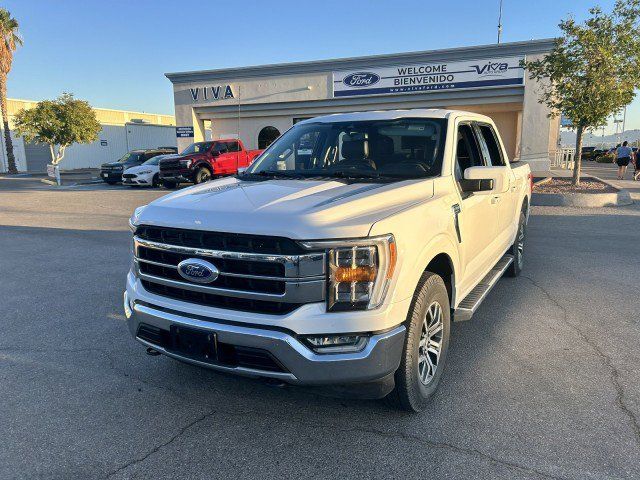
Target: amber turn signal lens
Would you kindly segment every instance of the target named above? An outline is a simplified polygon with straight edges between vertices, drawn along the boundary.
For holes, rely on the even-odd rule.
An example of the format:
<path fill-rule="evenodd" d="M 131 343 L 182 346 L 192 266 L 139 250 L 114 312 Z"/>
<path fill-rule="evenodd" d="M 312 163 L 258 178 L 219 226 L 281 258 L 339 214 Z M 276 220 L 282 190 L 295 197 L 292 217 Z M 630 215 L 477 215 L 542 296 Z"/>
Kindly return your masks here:
<path fill-rule="evenodd" d="M 355 282 L 374 282 L 376 277 L 376 268 L 369 266 L 359 266 L 354 268 L 344 267 L 339 267 L 336 269 L 334 274 L 335 282 L 346 282 L 350 283 Z"/>

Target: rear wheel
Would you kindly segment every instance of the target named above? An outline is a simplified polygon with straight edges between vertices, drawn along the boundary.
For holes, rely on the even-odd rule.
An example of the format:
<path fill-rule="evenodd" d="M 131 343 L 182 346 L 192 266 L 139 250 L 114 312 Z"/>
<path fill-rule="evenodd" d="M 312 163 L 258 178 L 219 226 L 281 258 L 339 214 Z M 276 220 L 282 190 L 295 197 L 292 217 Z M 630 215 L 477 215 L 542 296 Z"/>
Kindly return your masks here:
<path fill-rule="evenodd" d="M 169 189 L 173 189 L 177 187 L 178 186 L 178 182 L 164 180 L 162 183 L 165 188 Z"/>
<path fill-rule="evenodd" d="M 450 306 L 447 291 L 443 280 L 440 276 L 426 271 L 422 276 L 415 292 L 407 322 L 407 331 L 401 364 L 395 374 L 395 388 L 388 398 L 391 403 L 405 410 L 418 412 L 424 409 L 436 391 L 443 373 L 448 350 L 450 331 Z"/>
<path fill-rule="evenodd" d="M 524 212 L 521 212 L 519 218 L 517 233 L 514 243 L 508 252 L 515 258 L 507 270 L 506 275 L 510 277 L 515 277 L 519 276 L 523 268 L 524 262 L 524 251 L 526 235 L 526 217 Z"/>
<path fill-rule="evenodd" d="M 210 180 L 212 176 L 210 170 L 204 167 L 201 167 L 197 172 L 195 176 L 195 184 L 199 184 Z"/>

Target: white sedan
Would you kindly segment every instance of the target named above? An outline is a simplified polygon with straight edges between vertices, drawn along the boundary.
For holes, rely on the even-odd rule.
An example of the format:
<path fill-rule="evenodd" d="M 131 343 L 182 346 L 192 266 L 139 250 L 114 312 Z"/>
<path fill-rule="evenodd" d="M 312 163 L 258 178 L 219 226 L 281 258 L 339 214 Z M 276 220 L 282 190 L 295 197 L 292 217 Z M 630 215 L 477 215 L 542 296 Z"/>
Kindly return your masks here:
<path fill-rule="evenodd" d="M 122 181 L 123 185 L 142 186 L 148 186 L 157 187 L 160 185 L 159 176 L 159 162 L 164 158 L 169 157 L 173 155 L 158 155 L 148 160 L 140 165 L 129 168 L 124 171 L 122 177 Z"/>

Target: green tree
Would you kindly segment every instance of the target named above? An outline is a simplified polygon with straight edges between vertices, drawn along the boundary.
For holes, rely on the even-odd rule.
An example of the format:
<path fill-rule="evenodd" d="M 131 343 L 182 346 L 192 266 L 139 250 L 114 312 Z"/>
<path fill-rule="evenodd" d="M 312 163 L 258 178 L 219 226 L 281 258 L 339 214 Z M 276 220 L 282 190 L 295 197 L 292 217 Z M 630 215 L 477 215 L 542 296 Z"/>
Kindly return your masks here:
<path fill-rule="evenodd" d="M 34 141 L 48 144 L 50 148 L 52 164 L 57 165 L 63 160 L 66 147 L 74 143 L 90 143 L 96 140 L 102 128 L 96 117 L 95 113 L 87 101 L 75 99 L 73 95 L 68 93 L 64 93 L 55 100 L 47 100 L 38 102 L 34 108 L 21 110 L 15 115 L 14 120 L 16 131 L 28 141 Z"/>
<path fill-rule="evenodd" d="M 6 94 L 7 76 L 11 69 L 13 58 L 13 53 L 19 45 L 22 45 L 22 39 L 18 32 L 18 23 L 6 9 L 0 8 L 0 34 L 3 40 L 0 44 L 0 108 L 2 112 L 2 116 L 8 163 L 8 169 L 9 173 L 17 173 L 17 170 L 9 126 L 7 107 L 7 98 Z"/>
<path fill-rule="evenodd" d="M 577 133 L 575 160 L 573 174 L 573 185 L 579 185 L 581 173 L 581 156 L 583 136 L 586 131 L 605 125 L 610 116 L 617 113 L 633 100 L 636 88 L 640 87 L 640 78 L 635 67 L 640 59 L 640 37 L 639 33 L 640 0 L 617 0 L 611 13 L 605 13 L 598 7 L 589 9 L 590 17 L 582 23 L 577 23 L 572 17 L 559 23 L 563 36 L 557 39 L 552 51 L 542 59 L 522 62 L 531 79 L 540 80 L 540 102 L 550 107 L 554 117 L 562 113 L 571 120 Z"/>

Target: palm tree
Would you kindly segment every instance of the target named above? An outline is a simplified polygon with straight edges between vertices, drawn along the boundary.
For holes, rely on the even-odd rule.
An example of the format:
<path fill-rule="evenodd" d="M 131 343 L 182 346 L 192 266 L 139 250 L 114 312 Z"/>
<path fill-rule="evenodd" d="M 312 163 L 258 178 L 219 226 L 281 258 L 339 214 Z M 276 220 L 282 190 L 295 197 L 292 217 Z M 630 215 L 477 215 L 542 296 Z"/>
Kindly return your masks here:
<path fill-rule="evenodd" d="M 12 65 L 13 57 L 13 53 L 19 45 L 22 45 L 22 39 L 18 32 L 18 23 L 6 9 L 0 8 L 0 35 L 3 39 L 0 42 L 0 108 L 2 112 L 2 117 L 6 146 L 9 173 L 17 173 L 17 169 L 13 150 L 13 146 L 10 133 L 7 106 L 7 98 L 6 93 L 7 77 Z"/>

